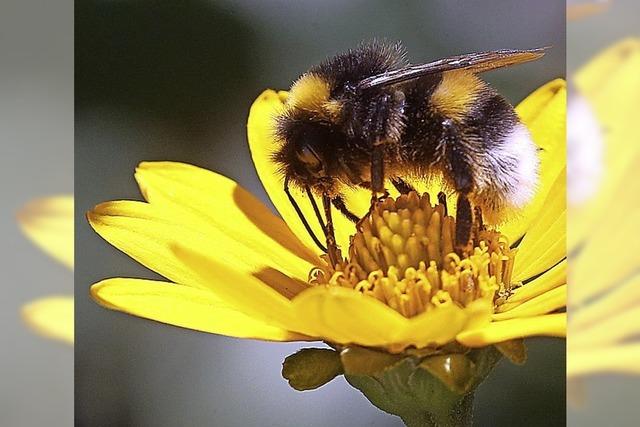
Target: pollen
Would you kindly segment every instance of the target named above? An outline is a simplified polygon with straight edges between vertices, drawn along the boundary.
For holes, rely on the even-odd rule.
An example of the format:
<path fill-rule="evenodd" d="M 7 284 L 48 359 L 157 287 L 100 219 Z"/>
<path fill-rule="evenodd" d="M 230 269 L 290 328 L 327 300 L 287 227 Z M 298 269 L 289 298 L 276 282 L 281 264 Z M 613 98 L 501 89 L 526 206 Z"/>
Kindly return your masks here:
<path fill-rule="evenodd" d="M 459 255 L 454 249 L 455 219 L 447 215 L 444 203 L 433 206 L 427 193 L 419 197 L 415 191 L 395 199 L 390 197 L 377 204 L 368 217 L 359 223 L 360 229 L 351 239 L 348 260 L 332 269 L 312 272 L 311 284 L 316 285 L 347 287 L 376 298 L 406 317 L 410 318 L 444 304 L 456 304 L 463 307 L 480 298 L 495 301 L 509 293 L 511 289 L 511 276 L 516 250 L 510 248 L 508 240 L 498 232 L 487 230 L 479 226 L 474 228 L 471 244 Z"/>

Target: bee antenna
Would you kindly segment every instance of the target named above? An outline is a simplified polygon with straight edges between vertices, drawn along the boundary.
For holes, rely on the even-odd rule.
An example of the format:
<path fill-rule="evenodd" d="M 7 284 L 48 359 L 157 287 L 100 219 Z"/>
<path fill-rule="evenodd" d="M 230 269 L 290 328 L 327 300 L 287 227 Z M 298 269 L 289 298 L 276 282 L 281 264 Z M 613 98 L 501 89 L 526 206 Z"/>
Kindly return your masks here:
<path fill-rule="evenodd" d="M 318 206 L 314 196 L 313 195 L 309 186 L 307 184 L 305 187 L 306 192 L 311 204 L 317 219 L 323 230 L 326 230 L 326 226 L 322 217 Z"/>
<path fill-rule="evenodd" d="M 289 189 L 289 177 L 287 176 L 284 182 L 284 190 L 291 204 L 305 228 L 307 232 L 319 249 L 326 253 L 327 249 L 320 241 L 312 230 L 310 225 L 306 219 L 303 213 Z M 312 201 L 312 205 L 317 216 L 320 213 L 313 197 L 310 197 Z M 318 218 L 324 231 L 325 228 L 324 224 L 319 215 Z M 310 193 L 309 187 L 307 186 L 308 193 Z"/>

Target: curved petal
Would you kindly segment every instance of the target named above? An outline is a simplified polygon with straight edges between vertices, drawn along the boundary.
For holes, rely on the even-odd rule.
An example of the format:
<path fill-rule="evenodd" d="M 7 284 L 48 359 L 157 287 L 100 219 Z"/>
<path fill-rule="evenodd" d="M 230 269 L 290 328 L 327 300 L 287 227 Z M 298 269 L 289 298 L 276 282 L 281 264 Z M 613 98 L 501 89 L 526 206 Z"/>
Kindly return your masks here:
<path fill-rule="evenodd" d="M 569 378 L 597 373 L 603 373 L 640 374 L 640 365 L 637 360 L 640 360 L 640 344 L 626 344 L 624 345 L 607 347 L 590 350 L 577 351 L 569 350 L 567 357 L 567 375 Z"/>
<path fill-rule="evenodd" d="M 395 337 L 406 325 L 407 319 L 389 307 L 372 297 L 364 295 L 351 289 L 336 287 L 323 287 L 319 286 L 306 290 L 292 300 L 296 318 L 301 322 L 305 323 L 307 328 L 313 331 L 313 335 L 322 337 L 329 341 L 342 344 L 352 343 L 367 346 L 385 346 L 393 342 Z"/>
<path fill-rule="evenodd" d="M 550 190 L 542 208 L 531 226 L 527 231 L 523 239 L 519 245 L 513 272 L 514 281 L 519 282 L 535 276 L 547 270 L 566 257 L 566 191 L 565 168 L 563 168 L 562 173 L 558 175 Z"/>
<path fill-rule="evenodd" d="M 177 243 L 197 250 L 202 253 L 214 253 L 228 265 L 242 272 L 253 274 L 270 268 L 274 268 L 294 277 L 306 278 L 313 265 L 301 259 L 263 235 L 265 242 L 261 241 L 259 235 L 252 241 L 242 241 L 209 223 L 205 218 L 185 215 L 177 210 L 165 209 L 141 202 L 128 201 L 106 202 L 97 206 L 87 214 L 90 223 L 94 230 L 109 242 L 142 264 L 176 283 L 207 288 L 198 276 L 176 256 L 171 247 Z"/>
<path fill-rule="evenodd" d="M 287 290 L 286 286 L 300 286 L 282 274 L 279 282 L 273 284 L 278 288 L 273 288 L 257 278 L 246 274 L 240 273 L 205 254 L 192 249 L 178 245 L 173 248 L 177 256 L 196 273 L 201 277 L 202 282 L 207 283 L 207 287 L 218 297 L 242 312 L 252 317 L 288 330 L 309 334 L 297 317 L 294 313 L 291 301 L 284 295 Z M 297 291 L 292 294 L 300 293 Z"/>
<path fill-rule="evenodd" d="M 552 186 L 566 166 L 566 84 L 564 80 L 558 79 L 543 86 L 531 94 L 516 107 L 516 111 L 531 133 L 533 139 L 540 149 L 540 178 L 537 192 L 532 201 L 518 215 L 499 227 L 501 232 L 507 236 L 511 242 L 517 241 L 524 233 L 531 223 L 535 222 Z"/>
<path fill-rule="evenodd" d="M 211 171 L 187 164 L 172 162 L 143 162 L 137 167 L 135 177 L 146 200 L 153 205 L 168 209 L 178 209 L 182 215 L 196 216 L 204 219 L 213 226 L 232 236 L 266 252 L 270 252 L 266 237 L 308 262 L 317 265 L 320 261 L 316 254 L 300 242 L 291 232 L 282 219 L 276 216 L 259 200 L 232 180 Z"/>
<path fill-rule="evenodd" d="M 46 297 L 31 302 L 22 307 L 22 317 L 31 328 L 43 336 L 60 340 L 73 344 L 74 340 L 74 302 L 73 297 Z"/>
<path fill-rule="evenodd" d="M 384 347 L 391 352 L 399 352 L 410 346 L 420 348 L 430 345 L 442 345 L 452 341 L 463 329 L 488 324 L 490 319 L 491 306 L 487 301 L 479 300 L 464 309 L 453 303 L 446 303 L 413 318 L 408 319 L 371 296 L 364 295 L 354 290 L 340 287 L 316 287 L 305 291 L 293 299 L 294 310 L 299 321 L 304 321 L 315 336 L 321 336 L 329 341 L 344 344 L 355 344 L 366 346 Z"/>
<path fill-rule="evenodd" d="M 521 287 L 515 289 L 509 297 L 506 302 L 498 307 L 498 312 L 503 312 L 511 309 L 523 303 L 541 295 L 567 283 L 567 260 L 565 259 L 552 268 Z"/>
<path fill-rule="evenodd" d="M 500 321 L 514 318 L 531 317 L 546 314 L 565 307 L 567 303 L 567 286 L 563 285 L 555 288 L 547 292 L 521 304 L 509 310 L 499 313 L 493 315 L 493 321 Z"/>
<path fill-rule="evenodd" d="M 429 345 L 442 345 L 454 341 L 461 332 L 468 329 L 472 330 L 481 327 L 486 327 L 490 322 L 493 305 L 489 300 L 480 299 L 473 302 L 464 308 L 452 303 L 441 305 L 430 311 L 410 319 L 408 327 L 404 330 L 400 341 L 420 348 Z"/>
<path fill-rule="evenodd" d="M 512 319 L 500 321 L 495 321 L 484 327 L 463 331 L 456 337 L 457 341 L 464 345 L 471 347 L 480 347 L 508 340 L 533 336 L 549 336 L 562 337 L 566 336 L 566 313 L 559 313 L 533 317 Z"/>
<path fill-rule="evenodd" d="M 186 286 L 150 280 L 121 278 L 113 278 L 94 284 L 91 288 L 91 294 L 95 301 L 107 308 L 172 325 L 199 331 L 241 338 L 249 338 L 273 341 L 288 341 L 307 340 L 304 336 L 290 332 L 248 316 L 223 301 L 210 292 Z"/>
<path fill-rule="evenodd" d="M 23 231 L 34 243 L 47 253 L 70 268 L 74 267 L 74 201 L 72 195 L 63 195 L 44 198 L 35 200 L 27 204 L 18 214 L 18 220 Z"/>
<path fill-rule="evenodd" d="M 253 161 L 260 179 L 272 202 L 291 230 L 310 248 L 317 252 L 317 247 L 306 231 L 283 189 L 283 177 L 277 166 L 272 160 L 272 156 L 279 144 L 274 135 L 274 118 L 284 107 L 288 92 L 269 90 L 265 90 L 254 102 L 250 110 L 247 127 L 249 145 Z M 349 238 L 355 231 L 356 226 L 333 208 L 333 219 L 337 241 L 345 255 L 348 248 Z M 295 188 L 290 188 L 292 194 L 317 237 L 323 241 L 324 235 L 306 194 Z M 349 192 L 347 201 L 351 209 L 365 209 L 354 213 L 362 216 L 368 208 L 368 204 L 363 205 L 361 196 L 364 192 L 355 192 Z"/>

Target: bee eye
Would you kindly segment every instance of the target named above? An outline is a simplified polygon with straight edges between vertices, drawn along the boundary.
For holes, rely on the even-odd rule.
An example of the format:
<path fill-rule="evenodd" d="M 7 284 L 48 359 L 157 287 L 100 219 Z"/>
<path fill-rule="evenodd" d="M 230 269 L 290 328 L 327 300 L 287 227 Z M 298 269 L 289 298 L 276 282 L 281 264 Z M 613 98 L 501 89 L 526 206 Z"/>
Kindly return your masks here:
<path fill-rule="evenodd" d="M 309 171 L 315 173 L 320 172 L 323 168 L 322 162 L 320 158 L 316 152 L 308 145 L 304 145 L 301 149 L 297 154 L 300 161 L 305 164 Z"/>

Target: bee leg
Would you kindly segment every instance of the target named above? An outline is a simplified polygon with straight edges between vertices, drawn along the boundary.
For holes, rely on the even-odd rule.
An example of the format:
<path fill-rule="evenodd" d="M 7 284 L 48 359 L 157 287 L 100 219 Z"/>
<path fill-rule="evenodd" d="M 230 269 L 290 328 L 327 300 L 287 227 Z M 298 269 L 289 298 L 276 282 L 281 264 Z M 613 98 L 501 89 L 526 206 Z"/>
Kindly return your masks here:
<path fill-rule="evenodd" d="M 348 209 L 346 205 L 342 196 L 336 196 L 331 199 L 331 202 L 335 208 L 342 213 L 346 218 L 355 223 L 359 223 L 360 218 Z"/>
<path fill-rule="evenodd" d="M 448 214 L 448 207 L 445 193 L 441 191 L 442 192 L 439 192 L 437 196 L 439 205 L 440 204 L 443 205 L 444 209 L 444 215 L 447 216 Z"/>
<path fill-rule="evenodd" d="M 359 183 L 358 182 L 357 186 L 363 189 L 370 190 L 371 190 L 371 183 L 367 181 L 363 181 Z M 383 195 L 378 198 L 378 201 L 381 201 L 390 196 L 389 192 L 385 188 L 382 194 Z"/>
<path fill-rule="evenodd" d="M 485 230 L 484 222 L 483 224 L 482 210 L 480 206 L 475 206 L 474 209 L 474 216 L 475 222 L 481 232 Z"/>
<path fill-rule="evenodd" d="M 339 251 L 337 247 L 332 219 L 331 204 L 331 199 L 327 194 L 323 194 L 322 199 L 323 205 L 326 221 L 325 228 L 325 232 L 327 247 L 327 253 L 332 267 L 336 267 L 339 263 L 340 259 Z"/>
<path fill-rule="evenodd" d="M 455 242 L 457 251 L 461 253 L 464 252 L 468 245 L 471 235 L 472 224 L 473 222 L 471 205 L 466 194 L 459 193 L 456 209 L 456 231 Z"/>
<path fill-rule="evenodd" d="M 474 246 L 478 246 L 480 239 L 480 233 L 485 230 L 483 222 L 482 213 L 480 206 L 475 206 L 473 209 L 473 220 L 472 233 L 472 237 L 474 241 Z"/>
<path fill-rule="evenodd" d="M 465 153 L 464 146 L 465 142 L 463 136 L 459 133 L 455 124 L 452 120 L 448 119 L 442 123 L 443 127 L 443 137 L 442 141 L 447 165 L 448 175 L 453 181 L 455 189 L 458 194 L 458 199 L 456 209 L 456 251 L 461 254 L 468 249 L 471 236 L 471 232 L 473 221 L 472 209 L 468 196 L 472 191 L 474 186 L 471 166 Z"/>
<path fill-rule="evenodd" d="M 407 194 L 415 190 L 412 185 L 411 185 L 402 179 L 398 177 L 393 177 L 391 181 L 393 185 L 399 193 L 403 194 Z"/>
<path fill-rule="evenodd" d="M 372 146 L 371 165 L 371 180 L 372 200 L 372 204 L 377 202 L 377 195 L 380 193 L 385 193 L 384 182 L 384 142 L 378 141 Z"/>

